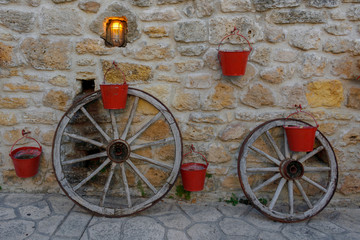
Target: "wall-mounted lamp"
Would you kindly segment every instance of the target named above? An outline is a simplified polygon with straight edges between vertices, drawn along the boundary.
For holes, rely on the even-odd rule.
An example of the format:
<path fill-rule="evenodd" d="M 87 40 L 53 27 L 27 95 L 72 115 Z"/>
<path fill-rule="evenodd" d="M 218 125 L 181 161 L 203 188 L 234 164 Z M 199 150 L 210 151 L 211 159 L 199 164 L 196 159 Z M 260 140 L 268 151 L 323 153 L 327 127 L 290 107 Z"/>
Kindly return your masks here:
<path fill-rule="evenodd" d="M 125 47 L 127 43 L 127 31 L 128 33 L 127 25 L 127 21 L 126 17 L 109 17 L 111 18 L 106 18 L 104 21 L 104 34 L 100 37 L 105 40 L 105 45 L 108 47 Z"/>

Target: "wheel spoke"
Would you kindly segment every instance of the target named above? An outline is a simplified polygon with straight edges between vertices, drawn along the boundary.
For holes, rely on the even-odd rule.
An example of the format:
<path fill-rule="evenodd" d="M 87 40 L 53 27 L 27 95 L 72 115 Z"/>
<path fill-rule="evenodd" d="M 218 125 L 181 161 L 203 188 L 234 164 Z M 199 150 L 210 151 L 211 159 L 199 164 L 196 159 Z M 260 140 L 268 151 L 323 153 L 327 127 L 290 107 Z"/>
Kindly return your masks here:
<path fill-rule="evenodd" d="M 128 121 L 124 130 L 121 136 L 121 139 L 126 139 L 128 132 L 130 128 L 132 122 L 135 115 L 135 114 L 137 107 L 139 99 L 139 97 L 135 97 L 134 103 L 133 103 L 131 111 L 129 116 Z"/>
<path fill-rule="evenodd" d="M 275 205 L 280 194 L 284 186 L 287 181 L 285 178 L 282 178 L 280 181 L 280 182 L 277 188 L 273 198 L 272 199 L 269 206 L 269 209 L 272 210 Z"/>
<path fill-rule="evenodd" d="M 151 125 L 159 119 L 162 115 L 162 113 L 160 112 L 158 112 L 157 115 L 155 115 L 152 119 L 142 126 L 142 128 L 130 138 L 127 141 L 128 144 L 132 144 L 130 143 L 132 142 L 140 135 Z"/>
<path fill-rule="evenodd" d="M 267 168 L 249 168 L 245 171 L 250 172 L 278 172 L 280 171 L 278 167 L 269 167 Z"/>
<path fill-rule="evenodd" d="M 131 206 L 132 208 L 132 203 L 131 201 L 129 187 L 125 171 L 125 167 L 124 163 L 121 163 L 120 165 L 124 187 L 127 199 L 129 209 Z"/>
<path fill-rule="evenodd" d="M 276 144 L 274 139 L 273 138 L 270 134 L 269 131 L 266 131 L 266 135 L 271 144 L 273 148 L 276 152 L 280 160 L 284 160 L 285 158 L 284 156 Z"/>
<path fill-rule="evenodd" d="M 289 180 L 288 183 L 288 188 L 289 202 L 289 206 L 290 214 L 293 215 L 294 213 L 294 201 L 293 186 L 293 180 Z"/>
<path fill-rule="evenodd" d="M 147 147 L 152 146 L 159 145 L 163 145 L 168 143 L 174 141 L 174 137 L 170 137 L 168 138 L 152 142 L 140 144 L 132 146 L 131 145 L 131 150 L 133 151 L 138 149 Z"/>
<path fill-rule="evenodd" d="M 169 164 L 165 163 L 149 158 L 133 153 L 131 153 L 130 156 L 130 158 L 133 158 L 141 160 L 146 161 L 155 165 L 166 168 L 171 170 L 173 166 Z"/>
<path fill-rule="evenodd" d="M 116 167 L 117 165 L 118 164 L 112 163 L 111 167 L 110 172 L 106 181 L 106 183 L 104 187 L 103 195 L 100 202 L 100 206 L 103 207 L 105 202 L 106 195 L 109 189 L 110 184 Z"/>
<path fill-rule="evenodd" d="M 331 168 L 329 167 L 304 167 L 304 171 L 307 172 L 318 172 L 331 171 Z"/>
<path fill-rule="evenodd" d="M 308 153 L 300 159 L 298 160 L 301 164 L 302 163 L 308 159 L 324 149 L 324 148 L 325 147 L 321 146 L 317 148 L 309 153 Z"/>
<path fill-rule="evenodd" d="M 148 186 L 156 195 L 157 191 L 156 189 L 149 181 L 139 170 L 129 159 L 126 162 L 135 172 Z"/>
<path fill-rule="evenodd" d="M 116 121 L 114 110 L 110 110 L 110 113 L 112 125 L 114 134 L 114 139 L 118 139 L 119 138 L 119 134 L 117 126 Z"/>
<path fill-rule="evenodd" d="M 279 166 L 280 165 L 280 161 L 277 159 L 271 156 L 259 149 L 253 146 L 250 146 L 249 148 L 262 155 L 274 163 Z"/>
<path fill-rule="evenodd" d="M 287 139 L 286 131 L 284 129 L 284 148 L 285 158 L 289 159 L 290 157 L 290 152 Z"/>
<path fill-rule="evenodd" d="M 82 186 L 86 183 L 93 177 L 98 173 L 108 164 L 109 164 L 110 160 L 111 159 L 106 159 L 99 167 L 92 172 L 89 176 L 84 179 L 78 184 L 74 187 L 73 186 L 74 191 L 76 191 Z"/>
<path fill-rule="evenodd" d="M 278 173 L 276 174 L 272 177 L 264 182 L 253 189 L 253 192 L 255 192 L 270 184 L 275 181 L 281 177 L 281 175 L 282 174 Z"/>
<path fill-rule="evenodd" d="M 326 189 L 320 185 L 309 178 L 305 176 L 302 176 L 302 179 L 316 187 L 322 191 L 326 193 L 327 193 L 327 189 Z"/>
<path fill-rule="evenodd" d="M 70 137 L 74 139 L 81 140 L 81 141 L 89 143 L 102 148 L 106 149 L 107 146 L 106 145 L 102 143 L 85 137 L 77 135 L 78 134 L 72 134 L 64 132 L 63 135 L 66 136 Z"/>
<path fill-rule="evenodd" d="M 313 207 L 303 188 L 299 181 L 300 180 L 295 180 L 295 183 L 303 198 L 307 204 L 310 209 L 314 208 Z"/>
<path fill-rule="evenodd" d="M 92 154 L 84 157 L 78 158 L 73 159 L 64 161 L 63 160 L 62 165 L 66 165 L 76 163 L 85 161 L 90 160 L 101 157 L 103 157 L 107 156 L 107 153 L 106 152 L 102 152 L 100 153 Z"/>
<path fill-rule="evenodd" d="M 100 133 L 108 142 L 112 140 L 111 139 L 103 130 L 92 117 L 87 111 L 84 107 L 81 107 L 81 110 L 90 121 L 96 128 Z"/>

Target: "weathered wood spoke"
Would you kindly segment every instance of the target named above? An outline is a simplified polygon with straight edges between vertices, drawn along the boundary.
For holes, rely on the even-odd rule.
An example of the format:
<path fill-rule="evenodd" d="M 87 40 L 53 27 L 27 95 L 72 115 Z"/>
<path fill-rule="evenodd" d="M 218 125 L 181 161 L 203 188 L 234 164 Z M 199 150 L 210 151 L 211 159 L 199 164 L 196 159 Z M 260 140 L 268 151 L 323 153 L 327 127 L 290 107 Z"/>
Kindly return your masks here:
<path fill-rule="evenodd" d="M 300 180 L 295 180 L 295 183 L 303 198 L 307 204 L 310 209 L 314 208 L 313 207 L 313 206 L 304 190 L 300 182 L 298 181 Z"/>
<path fill-rule="evenodd" d="M 100 202 L 100 206 L 103 207 L 105 202 L 106 195 L 109 189 L 111 181 L 113 177 L 115 169 L 117 165 L 118 164 L 112 163 L 110 170 L 110 172 L 106 181 L 106 183 L 104 187 L 103 194 Z"/>
<path fill-rule="evenodd" d="M 249 148 L 262 155 L 274 163 L 279 166 L 280 165 L 280 161 L 277 159 L 273 157 L 259 149 L 253 146 L 250 146 Z"/>
<path fill-rule="evenodd" d="M 85 137 L 75 134 L 68 133 L 64 132 L 63 135 L 66 136 L 85 142 L 89 143 L 96 146 L 106 149 L 107 145 L 106 145 L 102 143 Z"/>
<path fill-rule="evenodd" d="M 301 158 L 302 159 L 297 160 L 301 163 L 302 163 L 316 154 L 324 149 L 324 147 L 323 146 L 319 146 L 319 147 L 315 149 Z"/>
<path fill-rule="evenodd" d="M 277 153 L 278 156 L 281 161 L 285 159 L 284 155 L 282 153 L 275 142 L 275 141 L 271 135 L 270 135 L 269 131 L 267 131 L 265 132 L 267 137 L 276 153 Z"/>
<path fill-rule="evenodd" d="M 268 185 L 272 183 L 278 179 L 281 178 L 281 174 L 279 173 L 276 174 L 272 177 L 261 184 L 254 188 L 253 187 L 253 192 L 259 191 L 259 190 Z"/>
<path fill-rule="evenodd" d="M 275 205 L 282 190 L 284 186 L 287 181 L 286 179 L 282 178 L 280 181 L 280 182 L 272 199 L 269 206 L 269 209 L 272 210 Z"/>
<path fill-rule="evenodd" d="M 110 160 L 111 159 L 106 159 L 101 165 L 92 172 L 89 176 L 84 179 L 78 184 L 74 187 L 73 186 L 74 191 L 76 191 L 86 183 L 97 174 L 107 165 L 109 164 Z"/>
<path fill-rule="evenodd" d="M 119 138 L 119 134 L 118 127 L 117 127 L 115 115 L 114 110 L 110 110 L 111 121 L 114 135 L 114 139 L 118 139 Z"/>
<path fill-rule="evenodd" d="M 280 171 L 279 167 L 268 167 L 266 168 L 249 168 L 248 167 L 247 172 L 278 172 Z"/>
<path fill-rule="evenodd" d="M 152 142 L 145 143 L 136 145 L 132 145 L 131 148 L 132 151 L 143 148 L 153 146 L 160 145 L 164 145 L 174 141 L 175 140 L 174 137 L 170 137 L 168 138 Z"/>
<path fill-rule="evenodd" d="M 93 118 L 87 111 L 84 107 L 81 107 L 81 110 L 84 114 L 90 121 L 100 133 L 108 142 L 112 140 L 111 139 L 103 130 L 97 123 Z"/>
<path fill-rule="evenodd" d="M 124 186 L 124 188 L 128 204 L 129 209 L 131 206 L 132 208 L 132 202 L 131 200 L 129 187 L 127 179 L 125 170 L 125 166 L 124 163 L 121 163 L 120 165 L 122 177 L 123 182 Z"/>
<path fill-rule="evenodd" d="M 294 213 L 294 202 L 293 185 L 293 180 L 288 180 L 288 189 L 289 205 L 289 209 L 290 215 L 293 215 Z"/>
<path fill-rule="evenodd" d="M 326 193 L 327 191 L 327 189 L 326 189 L 319 184 L 309 178 L 305 176 L 302 176 L 302 179 L 316 187 L 322 191 Z"/>
<path fill-rule="evenodd" d="M 156 189 L 150 182 L 140 171 L 130 160 L 127 160 L 126 162 L 135 172 L 146 184 L 156 195 L 157 191 Z"/>
<path fill-rule="evenodd" d="M 131 158 L 142 160 L 153 164 L 164 168 L 169 169 L 171 170 L 173 166 L 169 164 L 162 162 L 146 157 L 133 153 L 131 153 L 130 155 L 130 159 Z"/>
<path fill-rule="evenodd" d="M 73 164 L 76 163 L 85 161 L 94 159 L 107 156 L 107 153 L 105 152 L 100 152 L 102 153 L 98 153 L 89 155 L 79 158 L 72 159 L 63 161 L 62 164 L 63 165 Z"/>
<path fill-rule="evenodd" d="M 289 159 L 290 157 L 290 151 L 288 143 L 287 136 L 285 130 L 284 131 L 284 148 L 285 158 Z"/>
<path fill-rule="evenodd" d="M 121 136 L 121 139 L 126 139 L 128 132 L 130 128 L 132 122 L 135 115 L 136 110 L 138 105 L 139 97 L 135 97 L 130 114 L 125 128 Z"/>
<path fill-rule="evenodd" d="M 142 126 L 140 130 L 131 137 L 132 138 L 127 139 L 128 144 L 130 144 L 138 137 L 149 127 L 155 122 L 162 116 L 162 113 L 160 112 L 158 112 L 152 119 Z"/>

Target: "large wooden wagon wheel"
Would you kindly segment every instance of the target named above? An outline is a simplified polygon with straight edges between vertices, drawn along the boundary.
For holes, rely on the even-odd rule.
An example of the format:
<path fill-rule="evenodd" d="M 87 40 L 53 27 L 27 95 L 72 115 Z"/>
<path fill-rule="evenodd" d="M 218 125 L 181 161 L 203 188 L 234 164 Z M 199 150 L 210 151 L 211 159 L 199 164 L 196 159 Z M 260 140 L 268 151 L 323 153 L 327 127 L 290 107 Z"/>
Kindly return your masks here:
<path fill-rule="evenodd" d="M 336 157 L 330 143 L 320 131 L 316 131 L 315 145 L 314 150 L 310 152 L 293 152 L 289 150 L 288 144 L 283 126 L 285 119 L 275 119 L 262 124 L 249 133 L 241 147 L 238 159 L 238 173 L 240 182 L 245 195 L 255 208 L 265 215 L 274 220 L 282 222 L 295 222 L 304 220 L 309 218 L 320 212 L 330 201 L 336 189 L 338 172 Z M 308 124 L 299 120 L 291 119 L 286 120 L 287 125 L 302 126 L 308 126 Z"/>
<path fill-rule="evenodd" d="M 126 108 L 121 110 L 108 110 L 103 108 L 100 91 L 95 92 L 83 98 L 71 106 L 59 123 L 54 138 L 52 157 L 56 177 L 63 191 L 77 204 L 97 214 L 112 217 L 122 217 L 141 211 L 151 206 L 164 197 L 174 184 L 179 171 L 182 155 L 182 141 L 180 131 L 172 114 L 159 100 L 147 93 L 137 89 L 129 88 Z"/>

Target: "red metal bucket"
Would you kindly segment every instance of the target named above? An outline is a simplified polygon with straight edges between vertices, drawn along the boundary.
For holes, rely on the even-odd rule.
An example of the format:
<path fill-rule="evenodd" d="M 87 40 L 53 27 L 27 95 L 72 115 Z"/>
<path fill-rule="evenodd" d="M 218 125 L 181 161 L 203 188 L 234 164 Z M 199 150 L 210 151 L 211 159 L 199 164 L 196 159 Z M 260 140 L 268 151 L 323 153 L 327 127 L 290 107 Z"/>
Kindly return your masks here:
<path fill-rule="evenodd" d="M 18 177 L 25 178 L 32 177 L 36 175 L 38 171 L 40 160 L 40 156 L 42 152 L 42 148 L 38 142 L 33 138 L 29 137 L 25 135 L 31 132 L 25 132 L 24 130 L 22 131 L 23 137 L 17 140 L 13 145 L 11 149 L 10 156 L 13 162 L 15 169 L 16 174 Z M 13 149 L 14 145 L 23 138 L 26 138 L 34 140 L 39 146 L 40 147 L 21 147 L 14 150 Z"/>
<path fill-rule="evenodd" d="M 249 55 L 252 50 L 252 48 L 249 42 L 243 35 L 239 34 L 239 29 L 238 31 L 235 27 L 234 30 L 228 35 L 223 38 L 219 44 L 218 49 L 218 57 L 222 70 L 223 75 L 228 76 L 241 76 L 245 74 Z M 220 47 L 223 41 L 230 36 L 236 34 L 244 38 L 247 42 L 251 50 L 247 51 L 220 51 Z"/>
<path fill-rule="evenodd" d="M 207 166 L 208 168 L 208 163 L 205 157 L 200 153 L 194 151 L 194 148 L 192 144 L 191 149 L 191 151 L 183 156 L 185 157 L 191 153 L 195 153 L 201 155 L 203 160 L 205 160 L 206 164 L 191 162 L 193 163 L 186 163 L 182 164 L 180 170 L 182 178 L 183 185 L 185 190 L 188 191 L 199 191 L 203 190 L 205 181 Z"/>
<path fill-rule="evenodd" d="M 287 117 L 285 121 L 291 116 L 298 113 L 304 113 L 310 115 L 316 123 L 316 127 L 312 126 L 284 126 L 285 132 L 286 132 L 287 140 L 289 147 L 291 151 L 300 152 L 309 152 L 313 150 L 315 141 L 315 136 L 318 126 L 319 126 L 316 121 L 314 117 L 309 113 L 302 111 L 301 105 L 297 106 L 296 104 L 297 110 L 298 111 L 292 114 L 291 114 Z"/>
<path fill-rule="evenodd" d="M 104 84 L 101 84 L 100 87 L 102 97 L 103 105 L 105 109 L 124 109 L 126 106 L 127 95 L 128 89 L 128 84 L 127 84 L 125 79 L 125 75 L 117 65 L 114 61 L 113 64 L 109 69 L 108 68 L 104 75 Z M 113 66 L 120 71 L 123 75 L 124 79 L 124 83 L 122 84 L 105 84 L 106 76 L 109 71 Z"/>

